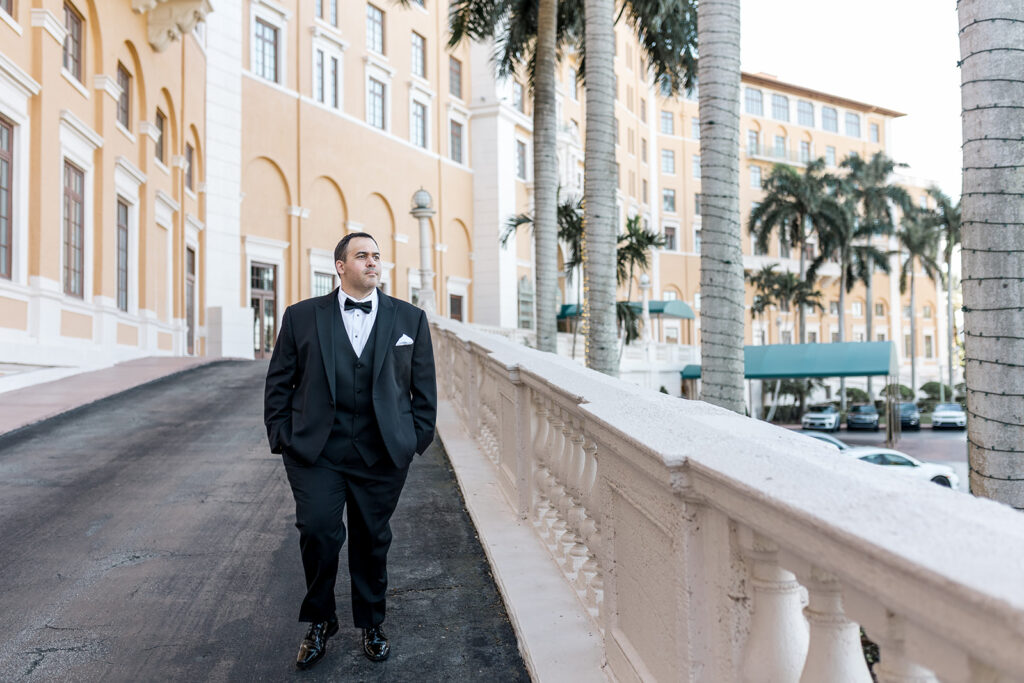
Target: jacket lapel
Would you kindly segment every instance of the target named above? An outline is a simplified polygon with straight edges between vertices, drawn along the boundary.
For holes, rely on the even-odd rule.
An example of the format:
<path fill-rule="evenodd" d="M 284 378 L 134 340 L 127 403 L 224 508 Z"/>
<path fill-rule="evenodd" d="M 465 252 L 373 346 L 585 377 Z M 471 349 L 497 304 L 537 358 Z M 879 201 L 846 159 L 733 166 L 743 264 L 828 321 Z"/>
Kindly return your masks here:
<path fill-rule="evenodd" d="M 374 359 L 373 378 L 375 381 L 381 370 L 385 357 L 390 350 L 390 342 L 395 321 L 395 307 L 390 297 L 378 290 L 378 309 L 375 324 L 377 329 L 374 347 Z"/>
<path fill-rule="evenodd" d="M 321 354 L 332 400 L 336 400 L 336 391 L 335 358 L 333 336 L 333 317 L 334 311 L 337 307 L 337 289 L 322 297 L 316 309 L 316 320 L 317 332 Z M 331 305 L 332 301 L 335 305 L 333 309 Z"/>

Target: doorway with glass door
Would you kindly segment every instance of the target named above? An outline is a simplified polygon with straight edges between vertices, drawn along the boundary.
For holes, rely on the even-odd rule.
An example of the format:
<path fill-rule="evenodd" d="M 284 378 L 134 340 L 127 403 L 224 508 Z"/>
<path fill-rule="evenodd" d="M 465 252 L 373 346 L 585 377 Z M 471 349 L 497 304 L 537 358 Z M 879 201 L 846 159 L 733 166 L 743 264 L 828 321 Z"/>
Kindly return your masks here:
<path fill-rule="evenodd" d="M 254 358 L 259 359 L 270 358 L 276 338 L 276 266 L 268 264 L 251 263 L 251 306 L 254 312 Z"/>

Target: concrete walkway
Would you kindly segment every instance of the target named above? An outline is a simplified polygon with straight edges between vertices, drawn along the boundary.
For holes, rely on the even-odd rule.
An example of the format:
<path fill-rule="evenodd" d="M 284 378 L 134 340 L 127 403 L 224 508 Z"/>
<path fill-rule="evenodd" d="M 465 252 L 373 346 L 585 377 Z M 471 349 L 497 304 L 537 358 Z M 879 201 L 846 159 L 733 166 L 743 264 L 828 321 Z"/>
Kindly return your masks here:
<path fill-rule="evenodd" d="M 270 455 L 262 422 L 262 392 L 265 362 L 220 362 L 111 396 L 127 380 L 112 369 L 93 374 L 96 391 L 79 393 L 88 400 L 107 399 L 0 437 L 0 615 L 0 680 L 53 681 L 277 681 L 294 677 L 320 681 L 528 681 L 509 619 L 440 441 L 415 460 L 392 526 L 395 538 L 390 554 L 387 628 L 395 650 L 388 661 L 376 665 L 363 657 L 350 619 L 346 556 L 343 552 L 337 592 L 342 630 L 330 642 L 326 658 L 310 672 L 297 672 L 292 662 L 304 630 L 296 620 L 303 582 L 293 504 L 279 456 Z M 67 395 L 41 384 L 35 401 L 27 391 L 25 402 L 56 409 L 71 405 Z"/>

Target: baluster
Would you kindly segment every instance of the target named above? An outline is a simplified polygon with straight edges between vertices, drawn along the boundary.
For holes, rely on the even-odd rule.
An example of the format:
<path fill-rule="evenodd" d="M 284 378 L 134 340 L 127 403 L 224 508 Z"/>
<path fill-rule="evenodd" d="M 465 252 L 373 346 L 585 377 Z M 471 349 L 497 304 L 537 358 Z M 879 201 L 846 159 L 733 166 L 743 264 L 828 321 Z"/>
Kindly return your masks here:
<path fill-rule="evenodd" d="M 741 677 L 745 683 L 797 683 L 807 654 L 808 640 L 808 628 L 801 609 L 800 586 L 792 573 L 779 566 L 777 559 L 777 548 L 768 540 L 755 535 L 752 550 L 747 554 L 751 562 L 752 611 L 749 635 L 744 653 Z"/>
<path fill-rule="evenodd" d="M 811 577 L 807 584 L 809 595 L 809 604 L 805 611 L 810 627 L 808 656 L 799 683 L 871 683 L 871 676 L 866 664 L 861 646 L 859 626 L 846 618 L 843 606 L 841 586 L 835 577 L 817 568 L 812 568 Z"/>
<path fill-rule="evenodd" d="M 887 626 L 884 638 L 879 639 L 879 661 L 875 669 L 878 683 L 938 683 L 938 679 L 933 672 L 911 661 L 906 656 L 903 619 L 890 612 L 887 615 Z"/>

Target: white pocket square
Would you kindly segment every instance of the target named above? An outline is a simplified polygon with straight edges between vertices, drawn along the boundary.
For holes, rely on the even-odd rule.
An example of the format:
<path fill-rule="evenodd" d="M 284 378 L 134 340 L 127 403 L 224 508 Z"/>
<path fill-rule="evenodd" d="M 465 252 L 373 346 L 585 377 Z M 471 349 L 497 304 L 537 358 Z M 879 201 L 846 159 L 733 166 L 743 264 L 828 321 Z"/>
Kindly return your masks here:
<path fill-rule="evenodd" d="M 413 345 L 413 339 L 408 336 L 403 334 L 394 346 L 398 346 Z"/>

